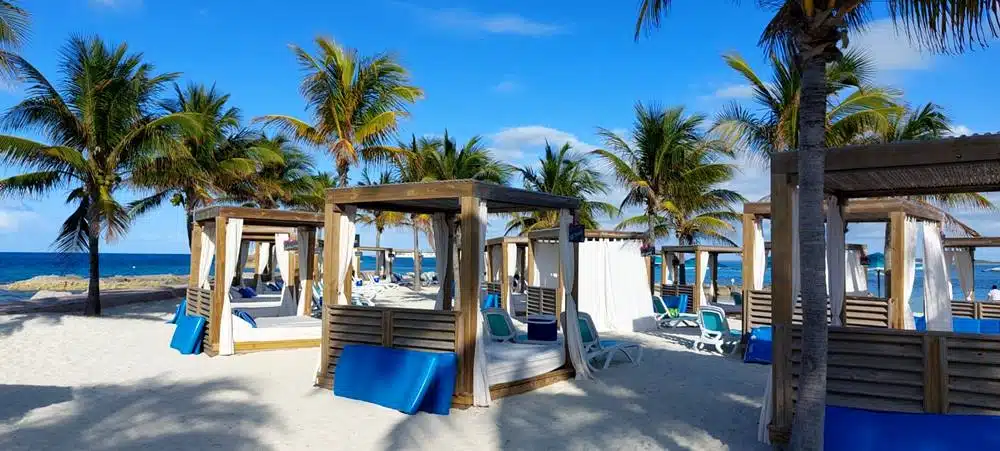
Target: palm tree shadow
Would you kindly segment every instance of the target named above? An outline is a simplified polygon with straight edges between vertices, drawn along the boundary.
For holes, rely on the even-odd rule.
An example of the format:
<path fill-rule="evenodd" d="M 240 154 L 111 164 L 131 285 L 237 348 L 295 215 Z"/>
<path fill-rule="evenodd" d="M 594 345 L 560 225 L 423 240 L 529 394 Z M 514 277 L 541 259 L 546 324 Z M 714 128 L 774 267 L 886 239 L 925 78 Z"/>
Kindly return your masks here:
<path fill-rule="evenodd" d="M 180 299 L 169 300 L 129 304 L 110 308 L 102 314 L 102 319 L 108 319 L 143 320 L 159 322 L 165 322 L 171 318 Z M 0 338 L 9 337 L 21 331 L 30 322 L 40 322 L 47 326 L 61 324 L 64 317 L 82 316 L 82 312 L 41 312 L 35 313 L 0 314 Z"/>
<path fill-rule="evenodd" d="M 195 383 L 191 382 L 173 383 L 154 377 L 122 385 L 113 384 L 77 387 L 13 386 L 0 386 L 0 397 L 6 400 L 0 407 L 0 447 L 5 450 L 56 449 L 94 450 L 99 449 L 222 449 L 263 449 L 268 447 L 256 437 L 261 427 L 285 427 L 271 409 L 256 400 L 258 395 L 250 386 L 228 379 L 218 379 Z M 14 426 L 8 430 L 2 424 Z"/>
<path fill-rule="evenodd" d="M 734 372 L 734 365 L 743 365 L 736 361 L 715 356 L 657 348 L 647 348 L 643 361 L 665 359 L 670 364 L 657 366 L 618 364 L 597 373 L 598 381 L 571 381 L 526 394 L 496 401 L 490 410 L 452 411 L 450 418 L 421 414 L 408 417 L 397 425 L 383 442 L 386 449 L 413 448 L 443 434 L 468 433 L 484 427 L 478 415 L 492 415 L 497 429 L 477 431 L 478 446 L 506 450 L 537 449 L 769 449 L 756 441 L 757 421 L 767 368 L 754 366 Z M 495 432 L 495 441 L 487 440 Z"/>

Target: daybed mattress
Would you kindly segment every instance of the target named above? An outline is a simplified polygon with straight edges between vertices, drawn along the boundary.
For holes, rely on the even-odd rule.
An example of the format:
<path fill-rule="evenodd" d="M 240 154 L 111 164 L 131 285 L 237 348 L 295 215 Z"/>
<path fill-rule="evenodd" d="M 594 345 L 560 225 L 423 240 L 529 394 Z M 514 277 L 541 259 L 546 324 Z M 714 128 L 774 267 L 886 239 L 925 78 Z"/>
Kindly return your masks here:
<path fill-rule="evenodd" d="M 526 379 L 544 374 L 562 367 L 565 362 L 564 348 L 562 342 L 544 345 L 491 342 L 486 346 L 488 365 L 488 380 L 490 385 L 505 383 Z"/>
<path fill-rule="evenodd" d="M 322 334 L 321 325 L 321 320 L 316 318 L 296 316 L 285 316 L 287 317 L 255 318 L 258 328 L 253 328 L 247 322 L 239 318 L 233 317 L 233 334 L 235 342 L 249 342 L 309 339 L 320 339 Z"/>

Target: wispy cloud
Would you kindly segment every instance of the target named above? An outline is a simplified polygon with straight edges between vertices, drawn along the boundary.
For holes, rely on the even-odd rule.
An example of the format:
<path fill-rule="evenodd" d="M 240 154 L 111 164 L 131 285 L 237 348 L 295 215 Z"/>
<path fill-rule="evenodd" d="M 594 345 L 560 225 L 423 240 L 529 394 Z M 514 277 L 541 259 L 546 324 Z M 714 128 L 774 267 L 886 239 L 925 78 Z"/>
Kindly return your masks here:
<path fill-rule="evenodd" d="M 752 97 L 754 94 L 754 87 L 748 84 L 733 84 L 724 86 L 714 91 L 710 97 L 718 99 L 743 99 Z"/>
<path fill-rule="evenodd" d="M 931 68 L 933 60 L 931 55 L 922 51 L 908 39 L 903 30 L 897 30 L 890 19 L 883 19 L 870 23 L 866 30 L 850 37 L 849 48 L 854 49 L 863 49 L 873 60 L 877 69 L 881 71 L 922 70 Z"/>
<path fill-rule="evenodd" d="M 568 142 L 577 152 L 586 152 L 592 150 L 597 146 L 586 143 L 573 134 L 568 132 L 540 125 L 525 126 L 511 127 L 490 135 L 491 148 L 496 157 L 509 161 L 515 161 L 519 162 L 525 159 L 528 150 L 532 151 L 530 160 L 534 160 L 534 156 L 540 156 L 546 141 L 556 147 Z"/>
<path fill-rule="evenodd" d="M 515 81 L 509 80 L 505 80 L 493 86 L 493 91 L 499 93 L 510 93 L 518 91 L 521 89 L 521 85 Z"/>
<path fill-rule="evenodd" d="M 955 136 L 972 135 L 974 132 L 967 126 L 958 124 L 952 126 L 950 130 L 950 135 Z"/>
<path fill-rule="evenodd" d="M 421 20 L 441 28 L 459 31 L 514 35 L 534 37 L 549 36 L 565 33 L 569 30 L 563 25 L 530 19 L 521 15 L 512 13 L 502 13 L 488 14 L 460 8 L 433 9 L 404 3 L 397 4 L 413 11 Z"/>
<path fill-rule="evenodd" d="M 28 210 L 6 209 L 0 209 L 0 233 L 13 233 L 19 231 L 26 225 L 38 217 L 36 212 Z"/>

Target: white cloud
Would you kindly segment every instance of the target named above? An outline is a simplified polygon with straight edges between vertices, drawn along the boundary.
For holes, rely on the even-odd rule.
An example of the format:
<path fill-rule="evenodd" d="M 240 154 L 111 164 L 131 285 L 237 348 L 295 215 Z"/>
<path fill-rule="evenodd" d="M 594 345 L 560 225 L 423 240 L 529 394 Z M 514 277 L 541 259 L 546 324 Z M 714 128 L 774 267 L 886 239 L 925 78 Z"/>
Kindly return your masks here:
<path fill-rule="evenodd" d="M 101 7 L 113 9 L 117 9 L 125 7 L 134 7 L 142 5 L 142 0 L 90 0 L 91 5 L 97 7 Z"/>
<path fill-rule="evenodd" d="M 752 97 L 754 94 L 754 87 L 748 84 L 734 84 L 722 87 L 714 91 L 711 97 L 718 99 L 743 99 Z"/>
<path fill-rule="evenodd" d="M 561 34 L 568 31 L 565 26 L 533 20 L 517 14 L 508 13 L 486 14 L 459 8 L 433 9 L 402 3 L 398 4 L 412 10 L 422 19 L 439 27 L 455 30 L 537 37 Z"/>
<path fill-rule="evenodd" d="M 560 146 L 568 141 L 577 152 L 585 152 L 595 149 L 596 146 L 584 142 L 571 133 L 548 127 L 536 125 L 507 128 L 490 136 L 491 147 L 496 157 L 512 162 L 519 162 L 526 158 L 525 150 L 532 147 L 535 151 L 532 156 L 539 155 L 547 141 L 554 146 Z M 529 162 L 535 158 L 528 158 Z"/>
<path fill-rule="evenodd" d="M 516 81 L 506 80 L 499 83 L 493 87 L 493 91 L 500 93 L 509 93 L 519 91 L 521 87 Z"/>
<path fill-rule="evenodd" d="M 37 217 L 37 214 L 29 210 L 22 210 L 0 209 L 0 233 L 13 233 L 19 231 L 23 225 L 25 225 Z"/>
<path fill-rule="evenodd" d="M 955 136 L 972 135 L 974 132 L 967 126 L 958 124 L 952 126 L 950 132 L 950 136 Z"/>
<path fill-rule="evenodd" d="M 922 70 L 930 68 L 932 61 L 931 55 L 923 52 L 915 45 L 911 43 L 903 29 L 897 31 L 890 18 L 871 22 L 866 30 L 856 35 L 849 36 L 849 49 L 863 49 L 873 60 L 877 69 L 881 71 L 908 70 Z"/>

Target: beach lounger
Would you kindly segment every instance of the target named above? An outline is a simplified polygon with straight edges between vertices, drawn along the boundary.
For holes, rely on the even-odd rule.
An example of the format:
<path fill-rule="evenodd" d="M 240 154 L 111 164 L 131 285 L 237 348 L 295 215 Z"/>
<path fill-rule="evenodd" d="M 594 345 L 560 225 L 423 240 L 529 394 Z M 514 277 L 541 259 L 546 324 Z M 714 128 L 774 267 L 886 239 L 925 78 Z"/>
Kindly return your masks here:
<path fill-rule="evenodd" d="M 687 302 L 687 295 L 669 295 L 662 297 L 654 295 L 652 299 L 656 320 L 659 327 L 691 326 L 692 327 L 697 326 L 697 315 L 686 313 L 681 313 L 686 310 Z"/>
<path fill-rule="evenodd" d="M 589 314 L 582 312 L 578 312 L 578 318 L 581 335 L 588 364 L 593 370 L 598 369 L 591 364 L 591 360 L 604 358 L 603 369 L 607 369 L 616 354 L 621 353 L 634 365 L 640 365 L 643 350 L 640 344 L 633 342 L 610 340 L 601 340 L 596 327 Z M 561 324 L 566 322 L 566 312 L 561 312 L 560 317 Z"/>
<path fill-rule="evenodd" d="M 726 345 L 734 345 L 740 341 L 741 335 L 740 331 L 730 329 L 727 321 L 725 312 L 721 308 L 714 306 L 701 306 L 699 309 L 699 318 L 700 336 L 695 345 L 696 350 L 703 345 L 707 346 L 712 344 L 720 353 L 727 354 L 722 347 Z"/>
<path fill-rule="evenodd" d="M 486 329 L 492 340 L 500 342 L 511 341 L 509 342 L 527 341 L 527 334 L 517 335 L 518 331 L 509 315 L 505 310 L 498 308 L 488 308 L 483 311 Z"/>

